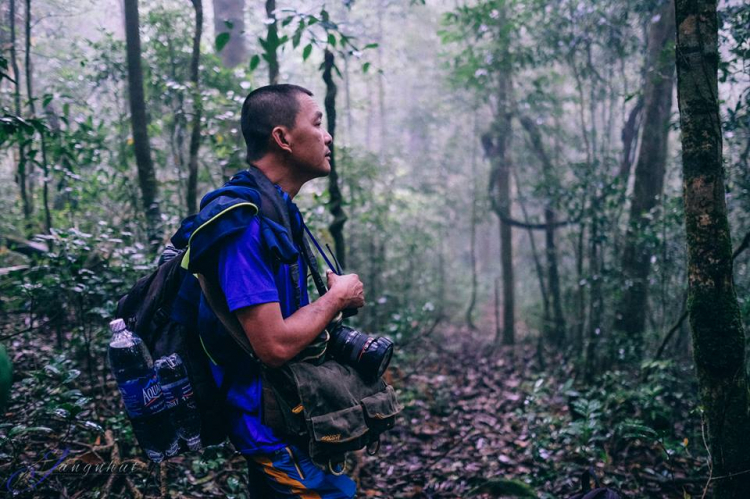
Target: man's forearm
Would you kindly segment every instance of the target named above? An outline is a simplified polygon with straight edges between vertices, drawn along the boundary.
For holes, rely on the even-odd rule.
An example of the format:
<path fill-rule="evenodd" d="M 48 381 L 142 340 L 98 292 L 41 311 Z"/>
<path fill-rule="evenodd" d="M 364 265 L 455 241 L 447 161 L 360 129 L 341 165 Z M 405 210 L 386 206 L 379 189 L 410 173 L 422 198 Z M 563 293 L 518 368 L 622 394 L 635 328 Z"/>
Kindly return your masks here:
<path fill-rule="evenodd" d="M 245 308 L 237 311 L 237 316 L 255 352 L 263 363 L 272 367 L 279 367 L 294 357 L 315 339 L 346 304 L 339 293 L 330 291 L 314 302 L 301 308 L 285 319 L 282 318 L 278 301 Z"/>
<path fill-rule="evenodd" d="M 337 295 L 328 292 L 317 300 L 299 309 L 284 320 L 286 332 L 278 338 L 284 342 L 283 346 L 286 351 L 287 361 L 295 356 L 311 343 L 339 313 L 343 307 L 343 302 Z"/>

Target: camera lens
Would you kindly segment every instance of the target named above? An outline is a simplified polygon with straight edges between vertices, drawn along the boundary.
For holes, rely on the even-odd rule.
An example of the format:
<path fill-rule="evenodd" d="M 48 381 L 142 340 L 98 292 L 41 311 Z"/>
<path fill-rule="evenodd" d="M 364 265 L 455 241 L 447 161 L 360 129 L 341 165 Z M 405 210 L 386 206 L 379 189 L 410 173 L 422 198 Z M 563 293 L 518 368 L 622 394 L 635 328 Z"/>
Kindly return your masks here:
<path fill-rule="evenodd" d="M 363 377 L 369 380 L 375 380 L 382 376 L 389 364 L 393 351 L 393 344 L 389 339 L 381 337 L 373 337 L 362 333 L 347 326 L 341 325 L 331 333 L 330 351 L 338 360 L 357 369 Z"/>
<path fill-rule="evenodd" d="M 369 345 L 365 346 L 360 355 L 360 360 L 363 372 L 371 373 L 375 373 L 374 379 L 380 378 L 385 372 L 390 362 L 393 352 L 393 343 L 389 339 L 382 337 L 376 337 Z"/>

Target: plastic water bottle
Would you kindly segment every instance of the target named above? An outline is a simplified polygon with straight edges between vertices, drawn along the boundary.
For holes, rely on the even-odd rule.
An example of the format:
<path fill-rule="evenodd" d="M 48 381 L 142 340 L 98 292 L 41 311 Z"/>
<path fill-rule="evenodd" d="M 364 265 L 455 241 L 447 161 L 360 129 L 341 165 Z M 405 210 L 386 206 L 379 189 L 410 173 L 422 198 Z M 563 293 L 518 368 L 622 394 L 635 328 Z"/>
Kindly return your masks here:
<path fill-rule="evenodd" d="M 170 422 L 164 398 L 154 367 L 150 353 L 140 337 L 129 331 L 122 319 L 116 319 L 109 323 L 113 334 L 109 347 L 109 362 L 120 391 L 138 443 L 146 452 L 148 458 L 157 463 L 168 457 L 175 455 L 178 450 L 178 438 Z"/>
<path fill-rule="evenodd" d="M 162 357 L 155 361 L 155 367 L 170 415 L 172 424 L 180 438 L 185 441 L 189 449 L 193 451 L 201 449 L 201 441 L 200 436 L 201 424 L 193 389 L 190 383 L 184 363 L 177 353 Z"/>

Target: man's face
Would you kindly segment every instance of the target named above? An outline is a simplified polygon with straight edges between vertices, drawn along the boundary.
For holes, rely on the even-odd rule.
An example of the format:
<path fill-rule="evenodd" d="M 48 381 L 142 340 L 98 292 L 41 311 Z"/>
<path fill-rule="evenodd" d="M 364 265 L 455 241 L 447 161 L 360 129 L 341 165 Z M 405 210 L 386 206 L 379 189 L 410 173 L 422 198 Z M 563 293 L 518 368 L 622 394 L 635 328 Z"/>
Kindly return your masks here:
<path fill-rule="evenodd" d="M 314 100 L 308 95 L 300 93 L 296 95 L 300 106 L 294 128 L 289 131 L 289 143 L 292 150 L 292 160 L 299 172 L 308 174 L 311 178 L 315 178 L 328 175 L 330 171 L 330 151 L 329 146 L 332 142 L 332 136 L 322 127 L 322 113 Z"/>

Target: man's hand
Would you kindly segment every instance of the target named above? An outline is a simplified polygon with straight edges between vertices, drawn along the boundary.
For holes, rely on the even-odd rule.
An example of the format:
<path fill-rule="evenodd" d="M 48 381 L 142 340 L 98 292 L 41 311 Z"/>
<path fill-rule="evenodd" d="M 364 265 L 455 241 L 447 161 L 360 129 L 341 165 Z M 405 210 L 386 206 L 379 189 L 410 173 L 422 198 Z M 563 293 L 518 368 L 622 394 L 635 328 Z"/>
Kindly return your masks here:
<path fill-rule="evenodd" d="M 364 293 L 364 287 L 357 274 L 353 274 L 337 275 L 329 269 L 326 272 L 329 291 L 340 299 L 342 304 L 340 309 L 359 308 L 365 305 Z"/>

